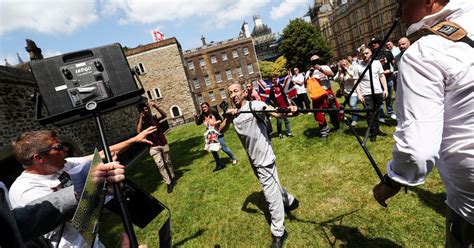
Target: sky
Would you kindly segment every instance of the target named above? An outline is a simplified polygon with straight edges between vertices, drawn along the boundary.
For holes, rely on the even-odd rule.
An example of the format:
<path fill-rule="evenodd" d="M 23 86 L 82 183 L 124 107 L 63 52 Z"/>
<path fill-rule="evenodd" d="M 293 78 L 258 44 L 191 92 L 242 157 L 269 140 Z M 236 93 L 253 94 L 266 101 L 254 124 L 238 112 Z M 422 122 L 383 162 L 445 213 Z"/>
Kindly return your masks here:
<path fill-rule="evenodd" d="M 238 36 L 241 26 L 244 21 L 248 22 L 251 33 L 254 26 L 253 15 L 259 15 L 264 23 L 270 27 L 273 32 L 281 32 L 290 20 L 303 17 L 313 0 L 0 0 L 0 65 L 5 65 L 5 58 L 12 65 L 18 64 L 17 51 L 24 62 L 29 61 L 29 56 L 25 49 L 26 43 L 25 39 L 32 39 L 42 51 L 44 57 L 49 57 L 65 53 L 116 43 L 132 48 L 153 42 L 151 31 L 156 30 L 163 32 L 166 38 L 176 37 L 183 50 L 194 48 L 201 45 L 201 34 L 205 37 L 207 42 L 224 40 Z"/>

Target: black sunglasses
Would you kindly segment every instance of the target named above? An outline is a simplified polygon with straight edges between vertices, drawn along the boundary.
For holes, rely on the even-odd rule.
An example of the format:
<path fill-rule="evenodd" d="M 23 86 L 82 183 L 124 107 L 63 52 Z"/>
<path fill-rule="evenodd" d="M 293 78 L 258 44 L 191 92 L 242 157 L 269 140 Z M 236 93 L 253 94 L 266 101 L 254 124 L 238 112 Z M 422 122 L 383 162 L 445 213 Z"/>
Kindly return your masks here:
<path fill-rule="evenodd" d="M 62 144 L 57 144 L 57 145 L 49 147 L 49 148 L 39 151 L 38 154 L 45 154 L 51 150 L 53 150 L 53 149 L 57 151 L 63 151 L 65 150 L 65 146 Z"/>

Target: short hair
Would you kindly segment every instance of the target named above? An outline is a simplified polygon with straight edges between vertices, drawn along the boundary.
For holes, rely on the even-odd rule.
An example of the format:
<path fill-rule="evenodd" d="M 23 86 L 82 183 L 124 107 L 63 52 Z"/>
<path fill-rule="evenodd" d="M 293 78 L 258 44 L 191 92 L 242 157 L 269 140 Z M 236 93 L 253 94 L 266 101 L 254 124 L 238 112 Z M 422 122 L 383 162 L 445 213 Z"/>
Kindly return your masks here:
<path fill-rule="evenodd" d="M 147 104 L 142 102 L 143 103 L 139 103 L 137 107 L 138 107 L 139 112 L 142 112 L 145 107 L 149 108 L 148 107 L 148 105 Z"/>
<path fill-rule="evenodd" d="M 272 74 L 270 78 L 273 79 L 274 78 L 278 78 L 276 79 L 280 78 L 275 74 Z"/>
<path fill-rule="evenodd" d="M 17 139 L 12 142 L 13 153 L 16 159 L 24 166 L 28 166 L 32 165 L 32 157 L 37 153 L 42 150 L 46 149 L 50 146 L 46 141 L 52 138 L 56 138 L 56 135 L 54 131 L 44 130 L 40 130 L 38 131 L 27 132 L 20 135 Z"/>

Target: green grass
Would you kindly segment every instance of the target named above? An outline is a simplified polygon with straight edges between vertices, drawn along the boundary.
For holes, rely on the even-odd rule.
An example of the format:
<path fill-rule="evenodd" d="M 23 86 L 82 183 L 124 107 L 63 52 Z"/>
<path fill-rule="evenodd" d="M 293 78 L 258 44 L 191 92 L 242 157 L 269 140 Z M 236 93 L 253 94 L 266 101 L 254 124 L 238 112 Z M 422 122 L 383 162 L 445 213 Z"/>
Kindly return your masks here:
<path fill-rule="evenodd" d="M 444 243 L 444 189 L 437 172 L 432 173 L 423 186 L 409 190 L 407 194 L 401 192 L 389 201 L 386 209 L 378 205 L 372 196 L 372 188 L 379 180 L 362 150 L 346 126 L 337 132 L 331 132 L 328 141 L 321 141 L 316 134 L 318 129 L 312 115 L 303 115 L 290 119 L 294 138 L 273 139 L 273 147 L 276 154 L 279 176 L 283 186 L 300 200 L 300 207 L 285 219 L 285 226 L 289 233 L 286 247 L 442 247 Z M 271 242 L 271 234 L 269 229 L 267 205 L 259 184 L 252 172 L 245 152 L 234 131 L 230 129 L 226 134 L 226 142 L 240 161 L 235 167 L 223 152 L 219 153 L 228 167 L 213 174 L 214 162 L 211 154 L 204 150 L 203 137 L 204 127 L 189 124 L 175 128 L 167 134 L 171 150 L 171 156 L 178 179 L 178 184 L 173 193 L 169 194 L 153 161 L 146 152 L 127 172 L 127 176 L 171 209 L 171 213 L 174 247 L 268 247 Z M 378 137 L 377 142 L 366 144 L 383 173 L 392 152 L 394 127 L 382 126 L 383 131 L 389 133 L 389 137 Z M 123 230 L 119 218 L 104 210 L 101 226 L 101 238 L 108 247 L 115 247 L 119 241 L 119 235 Z M 146 243 L 150 247 L 159 247 L 157 234 L 165 216 L 161 214 L 144 229 L 134 227 L 139 243 Z M 365 131 L 366 123 L 360 120 L 357 129 L 361 134 Z M 277 123 L 273 119 L 274 131 Z"/>

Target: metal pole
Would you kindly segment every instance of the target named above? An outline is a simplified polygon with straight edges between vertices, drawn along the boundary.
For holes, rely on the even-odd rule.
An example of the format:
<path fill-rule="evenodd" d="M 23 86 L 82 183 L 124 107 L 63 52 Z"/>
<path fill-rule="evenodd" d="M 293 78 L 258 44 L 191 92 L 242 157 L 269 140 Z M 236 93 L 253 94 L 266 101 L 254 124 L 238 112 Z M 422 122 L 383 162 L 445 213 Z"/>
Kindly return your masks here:
<path fill-rule="evenodd" d="M 136 236 L 134 232 L 132 224 L 129 218 L 129 214 L 128 209 L 125 203 L 120 185 L 116 183 L 117 184 L 113 184 L 114 193 L 114 197 L 118 203 L 120 208 L 121 217 L 124 228 L 129 238 L 130 242 L 130 247 L 137 248 L 138 244 Z M 109 163 L 113 161 L 108 144 L 107 143 L 102 122 L 101 115 L 99 111 L 94 112 L 94 118 L 98 129 L 103 147 L 104 155 L 105 153 L 106 161 Z"/>

